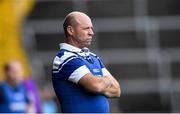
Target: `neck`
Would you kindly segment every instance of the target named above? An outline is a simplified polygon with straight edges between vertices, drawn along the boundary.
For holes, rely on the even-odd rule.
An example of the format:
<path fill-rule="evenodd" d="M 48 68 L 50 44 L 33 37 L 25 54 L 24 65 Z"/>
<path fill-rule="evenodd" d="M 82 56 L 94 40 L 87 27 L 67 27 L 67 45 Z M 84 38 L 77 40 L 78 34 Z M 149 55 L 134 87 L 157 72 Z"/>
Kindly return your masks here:
<path fill-rule="evenodd" d="M 67 43 L 75 47 L 82 49 L 83 47 L 76 41 L 72 39 L 74 38 L 68 37 L 67 37 L 65 41 Z"/>

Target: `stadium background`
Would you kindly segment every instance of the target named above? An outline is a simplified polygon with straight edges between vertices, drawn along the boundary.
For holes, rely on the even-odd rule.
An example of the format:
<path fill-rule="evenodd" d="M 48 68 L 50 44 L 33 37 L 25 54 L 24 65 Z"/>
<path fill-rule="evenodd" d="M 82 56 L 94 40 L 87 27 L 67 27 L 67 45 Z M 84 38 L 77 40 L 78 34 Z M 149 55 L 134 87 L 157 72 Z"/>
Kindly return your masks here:
<path fill-rule="evenodd" d="M 0 48 L 1 52 L 0 63 L 1 67 L 9 59 L 15 58 L 20 60 L 23 64 L 27 75 L 31 75 L 36 82 L 40 90 L 45 87 L 47 87 L 49 92 L 54 95 L 51 83 L 51 66 L 52 60 L 59 48 L 58 44 L 63 42 L 64 37 L 62 25 L 64 16 L 72 11 L 81 11 L 87 13 L 92 19 L 95 31 L 95 34 L 91 50 L 101 57 L 113 75 L 117 78 L 121 85 L 122 93 L 121 97 L 117 99 L 110 99 L 111 112 L 180 112 L 180 52 L 180 0 L 6 0 L 0 0 Z M 1 70 L 0 80 L 3 80 L 3 74 Z"/>

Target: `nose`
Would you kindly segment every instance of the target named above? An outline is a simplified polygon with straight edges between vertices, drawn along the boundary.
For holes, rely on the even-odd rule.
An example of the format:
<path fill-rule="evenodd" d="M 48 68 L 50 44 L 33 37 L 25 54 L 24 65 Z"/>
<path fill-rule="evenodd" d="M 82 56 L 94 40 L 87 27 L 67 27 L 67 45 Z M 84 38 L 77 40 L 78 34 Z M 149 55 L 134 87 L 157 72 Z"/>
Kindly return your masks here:
<path fill-rule="evenodd" d="M 93 30 L 91 28 L 89 31 L 89 35 L 93 36 L 94 34 Z"/>

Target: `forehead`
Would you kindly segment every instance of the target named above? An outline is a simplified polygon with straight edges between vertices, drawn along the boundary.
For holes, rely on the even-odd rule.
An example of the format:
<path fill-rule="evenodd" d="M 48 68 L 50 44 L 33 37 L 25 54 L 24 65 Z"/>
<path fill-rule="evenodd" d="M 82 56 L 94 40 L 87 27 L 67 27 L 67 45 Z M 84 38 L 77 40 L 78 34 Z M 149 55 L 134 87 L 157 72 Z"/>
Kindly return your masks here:
<path fill-rule="evenodd" d="M 80 16 L 75 17 L 75 22 L 76 20 L 77 25 L 84 27 L 88 26 L 89 28 L 89 26 L 92 27 L 92 23 L 90 18 L 88 16 L 84 15 L 80 15 Z"/>
<path fill-rule="evenodd" d="M 15 61 L 9 63 L 9 67 L 12 69 L 20 69 L 21 68 L 21 64 Z"/>

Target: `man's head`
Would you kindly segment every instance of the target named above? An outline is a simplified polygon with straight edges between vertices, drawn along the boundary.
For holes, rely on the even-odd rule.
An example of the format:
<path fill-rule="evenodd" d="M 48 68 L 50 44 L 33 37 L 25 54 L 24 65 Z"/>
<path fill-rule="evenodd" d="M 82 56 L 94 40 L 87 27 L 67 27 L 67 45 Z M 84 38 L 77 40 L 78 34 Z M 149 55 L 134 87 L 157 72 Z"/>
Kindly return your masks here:
<path fill-rule="evenodd" d="M 94 36 L 93 27 L 91 20 L 85 13 L 79 12 L 72 12 L 70 13 L 65 17 L 64 24 L 63 23 L 64 30 L 66 37 L 66 41 L 71 44 L 77 47 L 81 48 L 90 46 L 92 39 L 93 34 Z"/>
<path fill-rule="evenodd" d="M 12 60 L 8 62 L 4 67 L 5 75 L 6 75 L 6 79 L 7 81 L 12 83 L 15 84 L 22 82 L 23 78 L 23 72 L 21 64 L 17 61 L 16 60 Z"/>

